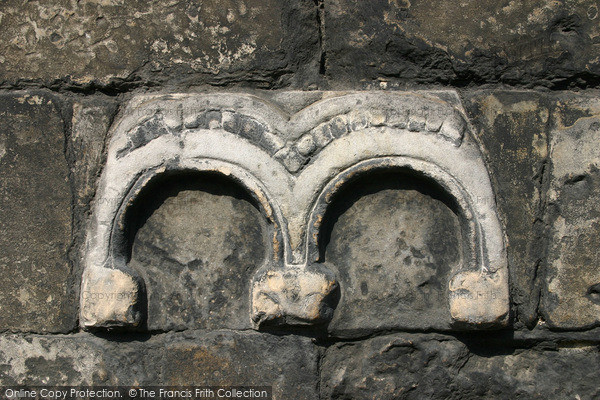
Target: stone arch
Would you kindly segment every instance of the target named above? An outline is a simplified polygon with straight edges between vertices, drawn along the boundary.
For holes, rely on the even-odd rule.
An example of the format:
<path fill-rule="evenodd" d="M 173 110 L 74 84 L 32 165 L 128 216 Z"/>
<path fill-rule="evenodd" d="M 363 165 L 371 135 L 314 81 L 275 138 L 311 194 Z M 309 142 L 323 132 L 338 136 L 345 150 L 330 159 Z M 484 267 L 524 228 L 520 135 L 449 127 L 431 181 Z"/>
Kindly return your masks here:
<path fill-rule="evenodd" d="M 467 255 L 468 264 L 465 269 L 475 269 L 479 266 L 487 271 L 486 263 L 482 260 L 483 250 L 481 243 L 481 234 L 478 223 L 473 216 L 473 207 L 463 187 L 454 178 L 432 163 L 408 157 L 396 156 L 391 156 L 364 160 L 341 172 L 326 185 L 315 202 L 309 218 L 307 234 L 308 252 L 308 262 L 318 262 L 323 258 L 319 248 L 322 231 L 323 218 L 329 206 L 337 194 L 353 181 L 375 172 L 384 171 L 409 171 L 419 174 L 437 184 L 450 196 L 458 212 L 464 233 L 463 240 L 469 245 L 465 248 Z"/>
<path fill-rule="evenodd" d="M 129 228 L 127 214 L 136 207 L 139 196 L 148 187 L 157 181 L 171 174 L 192 173 L 201 179 L 202 175 L 213 174 L 226 178 L 245 192 L 252 198 L 254 204 L 271 226 L 271 247 L 256 270 L 262 265 L 280 262 L 283 258 L 283 245 L 281 225 L 282 217 L 278 209 L 273 207 L 265 190 L 260 183 L 246 171 L 232 164 L 214 160 L 199 160 L 193 159 L 152 168 L 139 174 L 129 186 L 127 193 L 122 199 L 111 204 L 114 217 L 105 245 L 107 257 L 103 260 L 88 260 L 82 284 L 81 325 L 85 328 L 137 328 L 144 324 L 146 303 L 145 298 L 145 284 L 138 274 L 128 266 L 131 241 L 126 232 Z M 104 299 L 89 295 L 92 293 L 104 293 Z M 108 300 L 106 293 L 112 293 Z"/>
<path fill-rule="evenodd" d="M 127 229 L 127 214 L 133 207 L 143 191 L 158 180 L 166 178 L 170 175 L 175 175 L 193 174 L 200 181 L 204 175 L 215 175 L 226 179 L 249 195 L 257 209 L 259 210 L 272 226 L 271 238 L 272 250 L 265 258 L 270 262 L 279 260 L 283 258 L 283 252 L 281 228 L 282 217 L 279 211 L 274 209 L 270 200 L 263 187 L 252 175 L 240 168 L 230 164 L 213 160 L 205 160 L 201 162 L 189 162 L 184 169 L 177 166 L 170 166 L 157 168 L 144 172 L 131 187 L 128 194 L 124 198 L 116 214 L 109 246 L 114 261 L 128 257 L 126 247 L 131 244 L 124 229 Z"/>
<path fill-rule="evenodd" d="M 403 169 L 413 171 L 438 184 L 453 199 L 460 221 L 463 244 L 463 264 L 453 275 L 448 283 L 450 313 L 456 326 L 475 325 L 482 327 L 505 324 L 508 316 L 508 295 L 507 266 L 504 260 L 496 258 L 489 254 L 488 247 L 491 241 L 501 241 L 494 245 L 504 248 L 503 237 L 497 235 L 493 226 L 489 226 L 488 216 L 478 200 L 471 197 L 467 188 L 455 177 L 434 163 L 407 156 L 386 156 L 363 160 L 342 171 L 327 183 L 315 201 L 313 208 L 308 218 L 306 237 L 308 263 L 319 263 L 323 261 L 320 249 L 321 229 L 325 214 L 337 193 L 354 180 L 377 171 L 389 171 Z"/>
<path fill-rule="evenodd" d="M 481 327 L 505 324 L 508 308 L 508 290 L 506 248 L 488 173 L 475 137 L 471 133 L 457 94 L 449 91 L 380 93 L 367 92 L 311 94 L 309 102 L 301 92 L 284 95 L 298 98 L 296 105 L 312 103 L 297 111 L 285 111 L 273 102 L 254 95 L 229 93 L 209 94 L 142 95 L 132 99 L 112 128 L 106 165 L 100 179 L 85 246 L 82 292 L 89 289 L 100 290 L 109 284 L 117 287 L 132 301 L 123 303 L 111 298 L 89 305 L 82 296 L 80 319 L 81 327 L 135 327 L 141 322 L 140 312 L 135 308 L 144 286 L 126 268 L 119 251 L 120 233 L 114 227 L 120 223 L 121 210 L 152 175 L 172 170 L 209 170 L 233 177 L 249 190 L 277 229 L 278 235 L 273 241 L 277 256 L 258 271 L 252 280 L 251 319 L 258 326 L 271 323 L 306 324 L 326 322 L 333 314 L 335 292 L 339 289 L 335 275 L 314 257 L 313 228 L 323 202 L 321 197 L 331 182 L 343 183 L 344 171 L 402 159 L 405 165 L 428 175 L 447 189 L 461 205 L 464 223 L 472 225 L 464 242 L 473 249 L 472 257 L 450 281 L 450 308 L 455 322 Z M 327 134 L 327 140 L 318 146 L 312 146 L 322 132 Z"/>

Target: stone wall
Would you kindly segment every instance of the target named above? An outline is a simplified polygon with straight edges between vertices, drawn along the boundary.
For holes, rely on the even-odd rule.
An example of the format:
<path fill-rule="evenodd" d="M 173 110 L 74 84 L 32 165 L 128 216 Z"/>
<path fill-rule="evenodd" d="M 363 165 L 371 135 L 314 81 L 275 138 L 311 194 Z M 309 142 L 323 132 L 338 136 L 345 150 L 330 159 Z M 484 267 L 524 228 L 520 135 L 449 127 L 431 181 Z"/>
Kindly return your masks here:
<path fill-rule="evenodd" d="M 0 385 L 272 385 L 275 399 L 343 399 L 600 398 L 600 99 L 600 4 L 596 1 L 482 1 L 478 2 L 385 0 L 68 1 L 22 2 L 7 0 L 0 5 L 0 266 Z M 491 209 L 500 220 L 508 277 L 507 314 L 493 321 L 458 324 L 448 282 L 467 258 L 468 246 L 460 207 L 435 180 L 392 168 L 349 180 L 323 207 L 313 253 L 316 266 L 296 267 L 311 242 L 292 204 L 295 195 L 282 194 L 275 203 L 286 217 L 279 220 L 268 212 L 270 207 L 221 167 L 197 173 L 180 168 L 136 192 L 136 198 L 107 191 L 132 164 L 116 164 L 117 157 L 160 158 L 170 142 L 152 151 L 146 144 L 172 134 L 185 151 L 195 144 L 185 131 L 236 138 L 202 150 L 221 160 L 233 154 L 246 164 L 256 163 L 259 189 L 273 176 L 317 175 L 340 156 L 329 143 L 343 143 L 351 150 L 381 143 L 388 130 L 403 130 L 408 147 L 446 128 L 425 118 L 391 126 L 384 99 L 406 95 L 446 104 L 432 116 L 452 111 L 465 121 L 463 146 L 472 146 L 488 172 L 493 196 L 466 193 L 475 208 Z M 122 281 L 115 278 L 103 293 L 84 291 L 98 211 L 111 206 L 128 211 L 112 215 L 122 229 L 127 270 L 144 284 L 135 295 L 142 308 L 126 310 L 127 321 L 87 313 L 85 308 Z M 261 274 L 281 280 L 279 311 L 263 310 L 253 293 L 275 285 Z M 349 95 L 358 97 L 341 119 L 319 119 L 325 103 Z M 161 106 L 129 131 L 120 128 L 156 104 L 183 103 L 180 123 Z M 470 163 L 448 155 L 447 163 L 468 178 Z M 294 179 L 273 177 L 278 184 L 305 196 Z M 261 266 L 278 262 L 283 268 L 262 271 Z M 311 315 L 308 311 L 315 295 L 319 309 Z M 369 101 L 366 114 L 351 114 Z M 484 298 L 481 303 L 493 309 L 495 302 Z M 245 154 L 246 145 L 260 150 Z"/>

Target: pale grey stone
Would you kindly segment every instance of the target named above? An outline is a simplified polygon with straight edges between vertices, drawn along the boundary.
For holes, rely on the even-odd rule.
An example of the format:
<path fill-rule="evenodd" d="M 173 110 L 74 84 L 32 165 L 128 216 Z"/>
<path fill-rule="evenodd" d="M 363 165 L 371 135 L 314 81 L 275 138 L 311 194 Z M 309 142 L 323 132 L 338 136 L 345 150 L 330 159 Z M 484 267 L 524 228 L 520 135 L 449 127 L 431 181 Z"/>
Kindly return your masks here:
<path fill-rule="evenodd" d="M 575 96 L 566 94 L 558 97 L 555 124 L 550 135 L 550 157 L 552 164 L 548 199 L 549 203 L 550 243 L 548 251 L 548 270 L 542 304 L 542 311 L 546 321 L 552 327 L 568 329 L 582 329 L 600 325 L 600 292 L 598 288 L 600 281 L 600 259 L 597 239 L 600 234 L 600 216 L 597 205 L 600 200 L 600 154 L 598 145 L 600 138 L 600 103 L 597 96 Z"/>
<path fill-rule="evenodd" d="M 453 324 L 483 327 L 504 325 L 508 314 L 508 296 L 506 248 L 494 202 L 476 203 L 475 198 L 494 198 L 489 177 L 478 145 L 468 133 L 468 126 L 458 97 L 454 92 L 432 91 L 427 92 L 371 93 L 327 93 L 322 100 L 291 115 L 256 95 L 236 94 L 202 94 L 140 95 L 131 100 L 112 129 L 106 166 L 100 181 L 86 247 L 84 287 L 97 279 L 95 275 L 108 268 L 118 268 L 125 281 L 138 281 L 127 260 L 126 213 L 137 197 L 155 177 L 186 170 L 227 175 L 243 186 L 267 219 L 274 236 L 268 256 L 257 265 L 261 270 L 253 288 L 251 309 L 255 322 L 275 320 L 298 323 L 322 322 L 332 318 L 331 295 L 338 287 L 318 250 L 324 213 L 339 189 L 356 177 L 382 170 L 412 171 L 434 182 L 451 198 L 460 221 L 460 258 L 446 279 L 450 319 L 442 326 L 449 329 Z M 323 123 L 332 134 L 332 142 L 320 141 L 322 147 L 308 151 L 306 135 Z M 101 326 L 109 314 L 98 304 L 98 310 L 82 308 L 82 327 Z M 277 137 L 287 145 L 279 150 L 264 147 L 263 137 Z M 196 110 L 209 110 L 214 117 L 200 117 L 193 121 L 189 114 Z M 132 322 L 126 308 L 119 308 L 125 325 Z M 122 199 L 118 204 L 107 202 L 105 198 Z M 282 295 L 274 294 L 275 280 Z M 398 115 L 405 115 L 405 122 L 396 120 Z M 323 271 L 314 276 L 311 268 Z M 298 145 L 307 155 L 298 154 Z M 348 288 L 341 287 L 342 298 Z M 346 266 L 331 266 L 338 271 Z M 268 276 L 280 278 L 263 281 Z"/>

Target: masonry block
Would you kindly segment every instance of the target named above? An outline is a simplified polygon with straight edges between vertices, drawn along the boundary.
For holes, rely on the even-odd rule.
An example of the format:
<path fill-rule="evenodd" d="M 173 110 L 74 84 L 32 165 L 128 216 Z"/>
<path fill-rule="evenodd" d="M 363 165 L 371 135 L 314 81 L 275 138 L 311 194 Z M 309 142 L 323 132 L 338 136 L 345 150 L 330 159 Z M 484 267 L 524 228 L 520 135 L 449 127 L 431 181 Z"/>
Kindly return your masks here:
<path fill-rule="evenodd" d="M 389 88 L 397 86 L 438 83 L 464 86 L 469 84 L 500 83 L 532 88 L 542 86 L 554 88 L 566 88 L 570 85 L 594 85 L 600 71 L 597 41 L 598 32 L 598 4 L 593 0 L 570 3 L 540 1 L 507 4 L 489 0 L 473 3 L 459 3 L 450 1 L 400 0 L 396 1 L 378 0 L 366 2 L 358 0 L 333 0 L 324 2 L 324 26 L 325 74 L 334 88 L 350 87 Z"/>
<path fill-rule="evenodd" d="M 542 310 L 544 318 L 551 327 L 563 329 L 579 329 L 600 326 L 600 256 L 597 250 L 600 236 L 600 216 L 597 205 L 600 200 L 600 155 L 598 151 L 598 142 L 600 138 L 600 103 L 596 95 L 576 96 L 565 93 L 557 96 L 554 123 L 550 138 L 550 156 L 552 165 L 550 179 L 548 220 L 549 228 L 548 270 L 546 276 L 546 285 L 543 293 Z"/>
<path fill-rule="evenodd" d="M 62 81 L 66 86 L 77 88 L 96 87 L 121 90 L 143 84 L 214 84 L 219 85 L 246 82 L 259 87 L 275 87 L 285 85 L 314 84 L 318 76 L 319 48 L 317 9 L 313 1 L 282 2 L 277 0 L 211 1 L 194 1 L 177 4 L 162 0 L 146 2 L 125 2 L 117 1 L 79 3 L 57 0 L 40 4 L 34 3 L 22 4 L 9 2 L 2 5 L 0 32 L 2 37 L 11 38 L 0 42 L 0 82 L 7 85 L 16 84 L 24 80 L 53 85 Z"/>
<path fill-rule="evenodd" d="M 115 270 L 132 284 L 140 277 L 139 290 L 130 285 L 124 289 L 131 304 L 93 303 L 81 308 L 81 326 L 86 329 L 115 328 L 116 321 L 122 321 L 122 328 L 174 329 L 178 327 L 245 328 L 250 321 L 257 330 L 272 325 L 328 325 L 329 333 L 336 336 L 362 335 L 386 329 L 477 329 L 502 327 L 507 323 L 509 300 L 506 249 L 488 171 L 457 94 L 449 90 L 393 93 L 341 92 L 258 94 L 197 94 L 143 95 L 132 98 L 111 127 L 106 164 L 99 181 L 84 251 L 83 287 L 90 293 L 111 287 Z M 230 200 L 193 192 L 216 192 L 208 186 L 216 176 L 231 183 Z M 347 216 L 364 214 L 360 227 L 342 216 L 352 198 L 359 206 Z M 379 182 L 357 199 L 350 188 L 367 181 Z M 379 211 L 388 201 L 393 218 L 376 223 Z M 147 315 L 141 323 L 133 310 L 143 310 L 147 301 Z"/>
<path fill-rule="evenodd" d="M 149 386 L 268 386 L 272 388 L 273 399 L 282 400 L 292 398 L 312 400 L 318 396 L 318 351 L 308 338 L 288 336 L 281 337 L 253 332 L 217 331 L 210 332 L 184 332 L 155 335 L 151 338 L 143 337 L 124 343 L 108 340 L 85 333 L 69 335 L 4 335 L 0 337 L 0 385 L 123 386 L 142 387 Z"/>
<path fill-rule="evenodd" d="M 65 152 L 65 125 L 60 109 L 60 100 L 54 96 L 36 92 L 15 92 L 0 95 L 0 119 L 3 128 L 0 132 L 0 223 L 2 233 L 0 237 L 0 273 L 5 277 L 0 285 L 0 329 L 11 331 L 46 332 L 66 332 L 76 328 L 77 297 L 74 289 L 78 280 L 74 278 L 68 252 L 72 243 L 72 195 L 69 177 L 69 168 Z"/>
<path fill-rule="evenodd" d="M 544 208 L 546 193 L 544 178 L 550 170 L 547 164 L 548 150 L 548 131 L 550 124 L 552 104 L 550 96 L 531 91 L 516 91 L 483 90 L 465 92 L 465 107 L 473 125 L 477 136 L 483 145 L 494 186 L 499 212 L 503 220 L 508 244 L 507 250 L 511 288 L 511 299 L 515 307 L 515 317 L 518 322 L 531 326 L 537 322 L 537 313 L 541 287 L 540 275 L 544 267 L 546 252 L 546 237 L 544 219 Z M 486 202 L 490 199 L 480 198 L 475 201 Z"/>
<path fill-rule="evenodd" d="M 592 398 L 599 393 L 596 383 L 599 377 L 598 369 L 594 367 L 600 358 L 597 346 L 572 347 L 568 346 L 552 346 L 546 350 L 521 348 L 512 344 L 501 345 L 480 339 L 460 341 L 452 337 L 417 334 L 398 334 L 367 339 L 359 343 L 337 343 L 328 348 L 323 359 L 322 370 L 321 397 L 329 399 L 402 399 L 425 398 L 437 399 L 460 398 L 550 398 L 571 397 Z M 576 380 L 570 373 L 578 374 Z"/>

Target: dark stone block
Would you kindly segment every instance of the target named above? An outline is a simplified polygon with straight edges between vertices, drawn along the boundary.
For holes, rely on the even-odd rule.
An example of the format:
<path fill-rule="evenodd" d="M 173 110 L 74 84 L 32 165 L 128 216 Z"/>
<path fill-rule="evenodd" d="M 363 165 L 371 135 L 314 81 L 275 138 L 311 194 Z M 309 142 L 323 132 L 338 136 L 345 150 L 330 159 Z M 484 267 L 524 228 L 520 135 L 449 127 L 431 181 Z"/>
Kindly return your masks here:
<path fill-rule="evenodd" d="M 281 337 L 257 333 L 216 331 L 203 334 L 170 335 L 163 340 L 166 345 L 162 380 L 164 385 L 244 385 L 273 386 L 273 399 L 318 399 L 318 353 L 309 339 L 295 336 L 285 336 Z"/>
<path fill-rule="evenodd" d="M 127 337 L 110 335 L 106 337 L 98 337 L 88 334 L 42 336 L 38 335 L 19 336 L 7 335 L 0 337 L 0 385 L 49 385 L 190 386 L 272 386 L 273 399 L 314 399 L 318 397 L 318 351 L 308 338 L 288 336 L 281 337 L 253 332 L 216 331 L 203 333 L 197 331 L 192 333 L 171 333 L 147 337 L 141 336 Z"/>
<path fill-rule="evenodd" d="M 77 316 L 77 298 L 74 288 L 75 280 L 69 260 L 69 249 L 72 243 L 72 218 L 71 211 L 72 193 L 69 181 L 69 168 L 65 154 L 65 124 L 58 108 L 59 104 L 55 97 L 39 93 L 19 93 L 0 95 L 0 119 L 2 127 L 0 135 L 0 223 L 2 234 L 0 238 L 0 274 L 4 277 L 0 290 L 0 330 L 38 332 L 66 332 L 75 328 Z"/>
<path fill-rule="evenodd" d="M 94 2 L 77 4 L 62 0 L 54 0 L 43 4 L 8 2 L 3 3 L 0 36 L 7 39 L 0 41 L 0 83 L 14 84 L 23 80 L 70 86 L 101 87 L 118 90 L 145 83 L 157 84 L 166 83 L 199 84 L 206 83 L 220 85 L 241 82 L 260 87 L 268 87 L 314 83 L 318 77 L 319 47 L 317 8 L 312 0 L 289 2 L 276 0 L 212 1 L 190 1 L 176 4 L 161 0 L 125 2 Z"/>
<path fill-rule="evenodd" d="M 600 360 L 600 355 L 597 346 L 569 347 L 553 346 L 547 350 L 523 349 L 506 345 L 502 346 L 483 339 L 459 341 L 453 338 L 430 335 L 403 334 L 379 337 L 355 343 L 338 343 L 327 349 L 322 362 L 321 398 L 332 399 L 451 399 L 514 398 L 534 399 L 576 397 L 593 399 L 600 394 L 596 383 L 600 377 L 600 373 L 595 366 Z"/>
<path fill-rule="evenodd" d="M 536 323 L 540 288 L 540 283 L 536 278 L 541 272 L 545 255 L 545 226 L 543 222 L 543 199 L 545 192 L 543 185 L 543 176 L 546 166 L 548 128 L 551 104 L 548 96 L 534 92 L 516 91 L 481 91 L 464 93 L 465 106 L 487 157 L 488 165 L 493 180 L 497 205 L 505 226 L 508 243 L 507 247 L 511 288 L 511 299 L 516 308 L 517 320 L 530 326 Z M 492 201 L 495 199 L 476 199 L 476 201 Z"/>
<path fill-rule="evenodd" d="M 542 86 L 556 88 L 595 85 L 600 75 L 600 66 L 598 45 L 598 4 L 592 0 L 583 1 L 577 4 L 543 1 L 513 3 L 490 0 L 465 3 L 451 1 L 401 0 L 396 1 L 380 0 L 365 1 L 353 0 L 324 1 L 324 43 L 326 76 L 334 87 L 344 87 L 359 84 L 383 86 L 440 83 L 460 86 L 499 82 L 529 87 Z"/>

